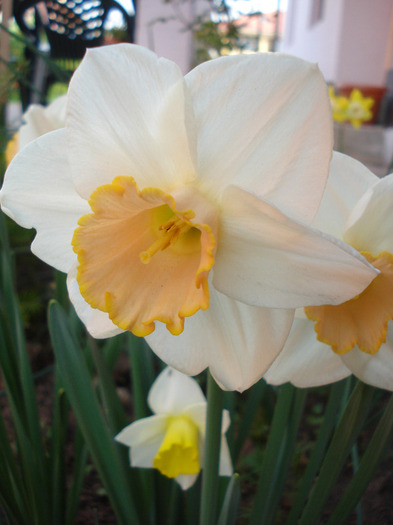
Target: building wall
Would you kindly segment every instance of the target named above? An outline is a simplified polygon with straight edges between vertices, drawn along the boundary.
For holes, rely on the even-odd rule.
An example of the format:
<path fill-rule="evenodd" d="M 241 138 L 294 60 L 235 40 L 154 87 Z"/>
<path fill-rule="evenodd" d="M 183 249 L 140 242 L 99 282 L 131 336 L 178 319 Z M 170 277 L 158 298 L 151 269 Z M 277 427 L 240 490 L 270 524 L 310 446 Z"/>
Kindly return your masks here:
<path fill-rule="evenodd" d="M 139 0 L 137 6 L 137 14 L 136 43 L 144 46 L 154 51 L 160 56 L 168 58 L 176 62 L 185 74 L 190 69 L 193 57 L 193 47 L 192 32 L 188 27 L 195 19 L 197 15 L 209 12 L 209 5 L 208 0 L 171 0 L 169 3 L 164 0 Z"/>
<path fill-rule="evenodd" d="M 387 0 L 346 0 L 343 21 L 341 40 L 341 55 L 338 64 L 336 80 L 337 84 L 350 84 L 383 86 L 386 80 L 385 61 L 387 57 L 390 25 L 392 16 L 393 0 Z M 390 63 L 388 67 L 393 67 Z"/>
<path fill-rule="evenodd" d="M 289 0 L 286 24 L 284 35 L 280 48 L 281 51 L 318 63 L 321 70 L 325 77 L 328 81 L 333 81 L 337 72 L 341 29 L 343 8 L 345 0 L 324 0 L 322 20 L 312 23 L 311 20 L 314 0 Z"/>
<path fill-rule="evenodd" d="M 393 7 L 393 0 L 323 0 L 324 8 L 322 19 L 314 24 L 310 23 L 313 4 L 321 0 L 289 0 L 286 29 L 280 50 L 318 63 L 327 81 L 339 84 L 352 84 L 382 86 L 385 81 L 385 65 Z M 388 62 L 393 66 L 393 57 Z"/>

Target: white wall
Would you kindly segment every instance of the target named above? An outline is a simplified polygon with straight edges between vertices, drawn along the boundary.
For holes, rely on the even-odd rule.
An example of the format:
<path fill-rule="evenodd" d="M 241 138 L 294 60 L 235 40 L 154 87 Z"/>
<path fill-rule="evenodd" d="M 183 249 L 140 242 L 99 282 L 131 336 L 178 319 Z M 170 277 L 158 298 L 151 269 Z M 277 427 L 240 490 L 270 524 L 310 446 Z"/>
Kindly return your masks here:
<path fill-rule="evenodd" d="M 281 46 L 281 51 L 318 63 L 325 77 L 329 81 L 334 80 L 337 71 L 338 63 L 343 5 L 346 0 L 325 0 L 323 15 L 323 19 L 311 25 L 311 16 L 313 0 L 289 0 L 286 28 Z"/>
<path fill-rule="evenodd" d="M 209 5 L 207 0 L 172 0 L 166 4 L 164 0 L 139 0 L 137 10 L 136 43 L 140 44 L 154 51 L 159 55 L 170 59 L 176 62 L 185 74 L 190 69 L 193 55 L 193 50 L 192 33 L 186 26 L 195 20 L 195 16 L 200 13 L 208 12 Z"/>
<path fill-rule="evenodd" d="M 338 65 L 336 80 L 337 84 L 351 84 L 381 86 L 385 85 L 385 62 L 389 37 L 389 32 L 392 15 L 393 0 L 346 0 L 341 38 L 341 55 Z"/>
<path fill-rule="evenodd" d="M 312 5 L 313 0 L 289 0 L 288 20 L 281 50 L 318 63 L 327 81 L 339 84 L 352 84 L 382 86 L 385 81 L 385 63 L 393 10 L 393 0 L 325 0 L 323 19 L 312 26 L 310 24 Z M 393 61 L 392 53 L 390 62 Z"/>

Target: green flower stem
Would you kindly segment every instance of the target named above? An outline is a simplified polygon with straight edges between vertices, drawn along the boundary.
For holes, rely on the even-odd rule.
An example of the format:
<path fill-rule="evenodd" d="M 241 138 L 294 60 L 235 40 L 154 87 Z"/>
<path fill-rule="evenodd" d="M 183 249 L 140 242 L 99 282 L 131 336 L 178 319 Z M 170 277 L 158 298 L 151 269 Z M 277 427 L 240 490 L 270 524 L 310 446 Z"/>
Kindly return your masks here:
<path fill-rule="evenodd" d="M 200 525 L 215 525 L 217 522 L 217 503 L 219 474 L 219 465 L 222 417 L 223 399 L 223 392 L 216 383 L 208 371 L 207 396 L 208 402 L 206 431 L 203 472 L 201 498 Z"/>

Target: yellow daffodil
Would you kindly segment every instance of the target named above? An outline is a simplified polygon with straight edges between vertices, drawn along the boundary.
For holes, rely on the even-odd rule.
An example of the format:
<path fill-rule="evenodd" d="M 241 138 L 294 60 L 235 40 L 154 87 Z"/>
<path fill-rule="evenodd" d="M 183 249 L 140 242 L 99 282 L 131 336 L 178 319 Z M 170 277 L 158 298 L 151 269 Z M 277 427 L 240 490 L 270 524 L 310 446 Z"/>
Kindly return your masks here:
<path fill-rule="evenodd" d="M 209 367 L 218 383 L 228 389 L 244 390 L 257 381 L 282 349 L 292 323 L 295 308 L 311 304 L 338 304 L 360 293 L 378 273 L 364 258 L 345 244 L 308 226 L 318 209 L 327 178 L 332 150 L 331 114 L 326 85 L 316 65 L 280 53 L 222 57 L 200 65 L 183 78 L 178 66 L 139 46 L 125 44 L 90 50 L 71 80 L 67 101 L 65 129 L 46 134 L 19 152 L 8 169 L 0 195 L 2 210 L 24 227 L 33 227 L 38 231 L 31 250 L 43 260 L 68 274 L 68 290 L 76 311 L 93 337 L 108 337 L 126 330 L 145 337 L 152 348 L 166 363 L 192 376 Z"/>
<path fill-rule="evenodd" d="M 136 421 L 123 429 L 115 438 L 119 442 L 130 447 L 130 462 L 132 466 L 144 468 L 156 468 L 164 475 L 177 481 L 184 490 L 188 489 L 195 481 L 202 467 L 203 461 L 207 404 L 204 394 L 195 380 L 173 369 L 168 367 L 157 377 L 150 390 L 148 398 L 148 403 L 154 415 Z M 222 417 L 221 444 L 219 474 L 223 476 L 230 476 L 232 472 L 232 465 L 225 435 L 230 423 L 228 411 L 224 410 Z"/>
<path fill-rule="evenodd" d="M 57 98 L 47 106 L 43 106 L 38 104 L 33 104 L 28 107 L 27 111 L 23 114 L 22 121 L 22 125 L 9 142 L 6 151 L 6 161 L 8 165 L 19 150 L 23 148 L 28 143 L 44 134 L 64 127 L 65 125 L 66 96 L 62 96 Z"/>
<path fill-rule="evenodd" d="M 266 380 L 276 384 L 290 381 L 299 386 L 314 386 L 339 380 L 353 373 L 364 382 L 393 391 L 393 174 L 380 180 L 359 163 L 351 158 L 337 154 L 333 160 L 326 193 L 314 223 L 318 227 L 344 240 L 361 252 L 380 273 L 372 283 L 358 296 L 340 305 L 334 306 L 329 305 L 305 308 L 305 316 L 302 310 L 298 312 L 291 332 L 283 351 L 266 374 Z"/>
<path fill-rule="evenodd" d="M 340 96 L 336 95 L 335 90 L 333 86 L 329 86 L 329 95 L 332 111 L 333 119 L 338 122 L 345 122 L 347 119 L 347 115 L 348 99 L 344 96 Z"/>
<path fill-rule="evenodd" d="M 348 100 L 348 104 L 346 110 L 346 119 L 350 121 L 354 128 L 359 128 L 363 122 L 366 122 L 372 119 L 373 115 L 371 109 L 374 104 L 374 99 L 371 97 L 364 97 L 361 92 L 361 91 L 357 89 L 353 89 L 350 95 Z"/>

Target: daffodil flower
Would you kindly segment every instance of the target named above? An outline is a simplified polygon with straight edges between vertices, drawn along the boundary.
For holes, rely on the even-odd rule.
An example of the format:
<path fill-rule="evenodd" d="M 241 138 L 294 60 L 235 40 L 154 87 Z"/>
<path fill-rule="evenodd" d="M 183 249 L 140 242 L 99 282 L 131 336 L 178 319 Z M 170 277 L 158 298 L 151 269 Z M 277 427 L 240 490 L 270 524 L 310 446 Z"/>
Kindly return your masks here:
<path fill-rule="evenodd" d="M 167 367 L 157 378 L 151 387 L 148 398 L 148 403 L 154 415 L 136 421 L 123 429 L 115 438 L 119 442 L 130 447 L 130 462 L 132 466 L 144 468 L 156 468 L 164 475 L 177 481 L 184 491 L 194 484 L 203 464 L 207 402 L 202 390 L 195 380 L 171 368 Z M 221 443 L 219 469 L 219 474 L 223 476 L 230 476 L 232 472 L 232 466 L 225 434 L 230 424 L 229 412 L 224 410 L 222 416 Z"/>
<path fill-rule="evenodd" d="M 7 165 L 9 164 L 18 151 L 33 140 L 46 133 L 65 127 L 65 114 L 67 97 L 64 95 L 57 98 L 47 106 L 43 106 L 38 104 L 31 104 L 23 115 L 22 120 L 22 124 L 18 131 L 12 138 L 8 144 L 6 150 L 6 159 Z"/>
<path fill-rule="evenodd" d="M 325 82 L 316 65 L 286 55 L 270 54 L 225 57 L 202 64 L 183 77 L 177 65 L 141 47 L 126 44 L 90 50 L 71 80 L 67 102 L 65 129 L 46 134 L 23 149 L 10 164 L 0 196 L 3 210 L 22 226 L 36 228 L 37 234 L 31 250 L 43 260 L 68 274 L 68 290 L 76 311 L 93 337 L 109 337 L 126 330 L 147 338 L 152 348 L 166 363 L 191 376 L 208 367 L 220 386 L 243 391 L 259 379 L 283 347 L 293 319 L 294 308 L 311 304 L 338 304 L 361 292 L 378 273 L 364 258 L 348 246 L 308 226 L 317 211 L 326 182 L 332 150 L 331 112 Z"/>
<path fill-rule="evenodd" d="M 364 97 L 361 92 L 361 91 L 357 89 L 353 89 L 350 94 L 346 110 L 347 120 L 350 121 L 354 128 L 359 128 L 363 122 L 366 122 L 372 119 L 373 115 L 371 109 L 375 102 L 372 97 Z"/>
<path fill-rule="evenodd" d="M 380 180 L 358 162 L 344 155 L 336 154 L 332 163 L 327 189 L 314 223 L 318 227 L 342 239 L 364 254 L 367 258 L 381 273 L 362 293 L 341 305 L 308 307 L 304 311 L 298 311 L 290 335 L 284 348 L 265 376 L 267 381 L 278 384 L 290 381 L 300 387 L 316 386 L 336 381 L 353 374 L 365 382 L 378 387 L 393 390 L 393 187 L 393 174 Z"/>
<path fill-rule="evenodd" d="M 333 119 L 338 122 L 345 122 L 347 119 L 348 97 L 336 95 L 335 90 L 333 86 L 329 86 L 329 95 L 332 111 Z"/>

